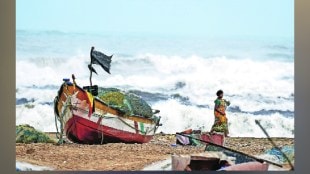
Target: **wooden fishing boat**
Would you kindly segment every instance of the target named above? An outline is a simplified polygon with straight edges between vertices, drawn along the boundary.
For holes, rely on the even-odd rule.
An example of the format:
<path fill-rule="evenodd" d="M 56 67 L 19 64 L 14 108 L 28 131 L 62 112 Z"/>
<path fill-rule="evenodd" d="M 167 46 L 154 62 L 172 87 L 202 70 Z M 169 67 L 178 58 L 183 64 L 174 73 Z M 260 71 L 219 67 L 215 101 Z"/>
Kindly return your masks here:
<path fill-rule="evenodd" d="M 94 86 L 91 87 L 87 86 L 82 88 L 76 84 L 74 75 L 72 75 L 73 81 L 72 83 L 69 79 L 65 79 L 58 92 L 58 94 L 55 98 L 54 103 L 54 108 L 55 116 L 60 123 L 60 134 L 64 134 L 70 141 L 78 143 L 93 144 L 99 144 L 112 142 L 135 143 L 146 143 L 150 141 L 158 128 L 160 120 L 160 116 L 155 116 L 160 111 L 156 110 L 151 118 L 148 118 L 137 115 L 128 115 L 117 108 L 110 106 L 106 103 L 96 96 L 96 91 L 94 91 Z"/>

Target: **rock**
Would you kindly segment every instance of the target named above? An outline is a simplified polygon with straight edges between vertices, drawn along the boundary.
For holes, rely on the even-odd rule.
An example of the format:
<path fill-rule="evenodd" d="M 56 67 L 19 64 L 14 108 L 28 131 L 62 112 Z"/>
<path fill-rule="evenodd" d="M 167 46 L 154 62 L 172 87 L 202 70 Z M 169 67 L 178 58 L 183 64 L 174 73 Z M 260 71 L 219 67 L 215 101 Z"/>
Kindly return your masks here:
<path fill-rule="evenodd" d="M 31 154 L 34 153 L 35 150 L 32 148 L 31 149 L 27 149 L 26 152 L 27 154 Z"/>

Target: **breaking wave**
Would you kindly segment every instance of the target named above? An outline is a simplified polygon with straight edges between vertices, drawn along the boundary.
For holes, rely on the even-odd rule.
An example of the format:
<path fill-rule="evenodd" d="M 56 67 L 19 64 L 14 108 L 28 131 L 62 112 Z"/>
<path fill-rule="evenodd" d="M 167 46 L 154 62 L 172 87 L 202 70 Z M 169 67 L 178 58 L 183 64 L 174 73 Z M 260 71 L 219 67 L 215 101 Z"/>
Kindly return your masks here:
<path fill-rule="evenodd" d="M 292 42 L 272 42 L 271 44 L 246 42 L 242 40 L 229 43 L 223 42 L 212 42 L 208 40 L 180 40 L 158 39 L 146 40 L 142 38 L 124 38 L 112 36 L 104 36 L 81 34 L 73 34 L 57 32 L 30 33 L 26 31 L 18 31 L 17 36 L 16 86 L 16 124 L 27 123 L 42 131 L 55 131 L 52 101 L 56 95 L 63 78 L 70 78 L 73 73 L 79 86 L 85 86 L 89 84 L 89 71 L 86 65 L 90 63 L 89 52 L 92 45 L 109 50 L 101 50 L 108 55 L 113 54 L 110 75 L 106 73 L 99 66 L 93 65 L 99 75 L 93 74 L 93 84 L 104 87 L 114 87 L 137 94 L 147 101 L 155 109 L 159 109 L 163 125 L 158 131 L 169 133 L 174 133 L 188 128 L 209 130 L 214 122 L 213 110 L 216 91 L 221 88 L 224 92 L 224 97 L 232 103 L 227 111 L 231 136 L 246 136 L 263 137 L 263 133 L 255 123 L 255 119 L 261 120 L 262 124 L 271 136 L 284 137 L 294 137 L 294 51 Z"/>

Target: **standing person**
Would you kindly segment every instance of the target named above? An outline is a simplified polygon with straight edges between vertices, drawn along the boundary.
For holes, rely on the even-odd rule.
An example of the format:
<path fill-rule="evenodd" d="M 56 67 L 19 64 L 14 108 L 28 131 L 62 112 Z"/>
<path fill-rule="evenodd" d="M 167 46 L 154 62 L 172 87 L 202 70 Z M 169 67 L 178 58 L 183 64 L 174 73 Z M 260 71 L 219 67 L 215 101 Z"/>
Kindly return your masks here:
<path fill-rule="evenodd" d="M 216 92 L 217 98 L 214 102 L 215 102 L 214 112 L 215 120 L 213 125 L 211 129 L 211 132 L 222 132 L 226 137 L 229 133 L 228 126 L 226 114 L 226 109 L 230 104 L 230 102 L 223 99 L 224 92 L 221 90 L 219 90 Z"/>

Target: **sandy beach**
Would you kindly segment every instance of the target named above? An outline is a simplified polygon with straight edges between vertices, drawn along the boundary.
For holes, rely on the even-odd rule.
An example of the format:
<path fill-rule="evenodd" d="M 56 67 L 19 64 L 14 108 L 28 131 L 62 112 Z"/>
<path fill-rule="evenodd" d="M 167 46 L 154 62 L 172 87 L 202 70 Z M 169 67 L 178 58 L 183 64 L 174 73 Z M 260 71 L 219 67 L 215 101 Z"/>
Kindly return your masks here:
<path fill-rule="evenodd" d="M 99 145 L 84 145 L 72 143 L 68 143 L 61 145 L 38 143 L 26 144 L 16 143 L 16 161 L 30 163 L 35 165 L 51 167 L 55 170 L 81 170 L 88 171 L 92 170 L 109 171 L 127 171 L 141 170 L 146 166 L 155 162 L 169 158 L 173 154 L 190 154 L 204 152 L 204 147 L 186 146 L 172 146 L 175 142 L 175 135 L 165 135 L 157 134 L 149 143 L 141 144 L 134 144 L 114 143 Z M 259 155 L 265 152 L 265 150 L 272 148 L 271 143 L 265 138 L 260 138 L 228 137 L 226 139 L 225 146 L 251 155 Z M 294 139 L 290 138 L 273 138 L 273 142 L 280 147 L 294 144 Z M 51 133 L 50 136 L 55 137 Z"/>

